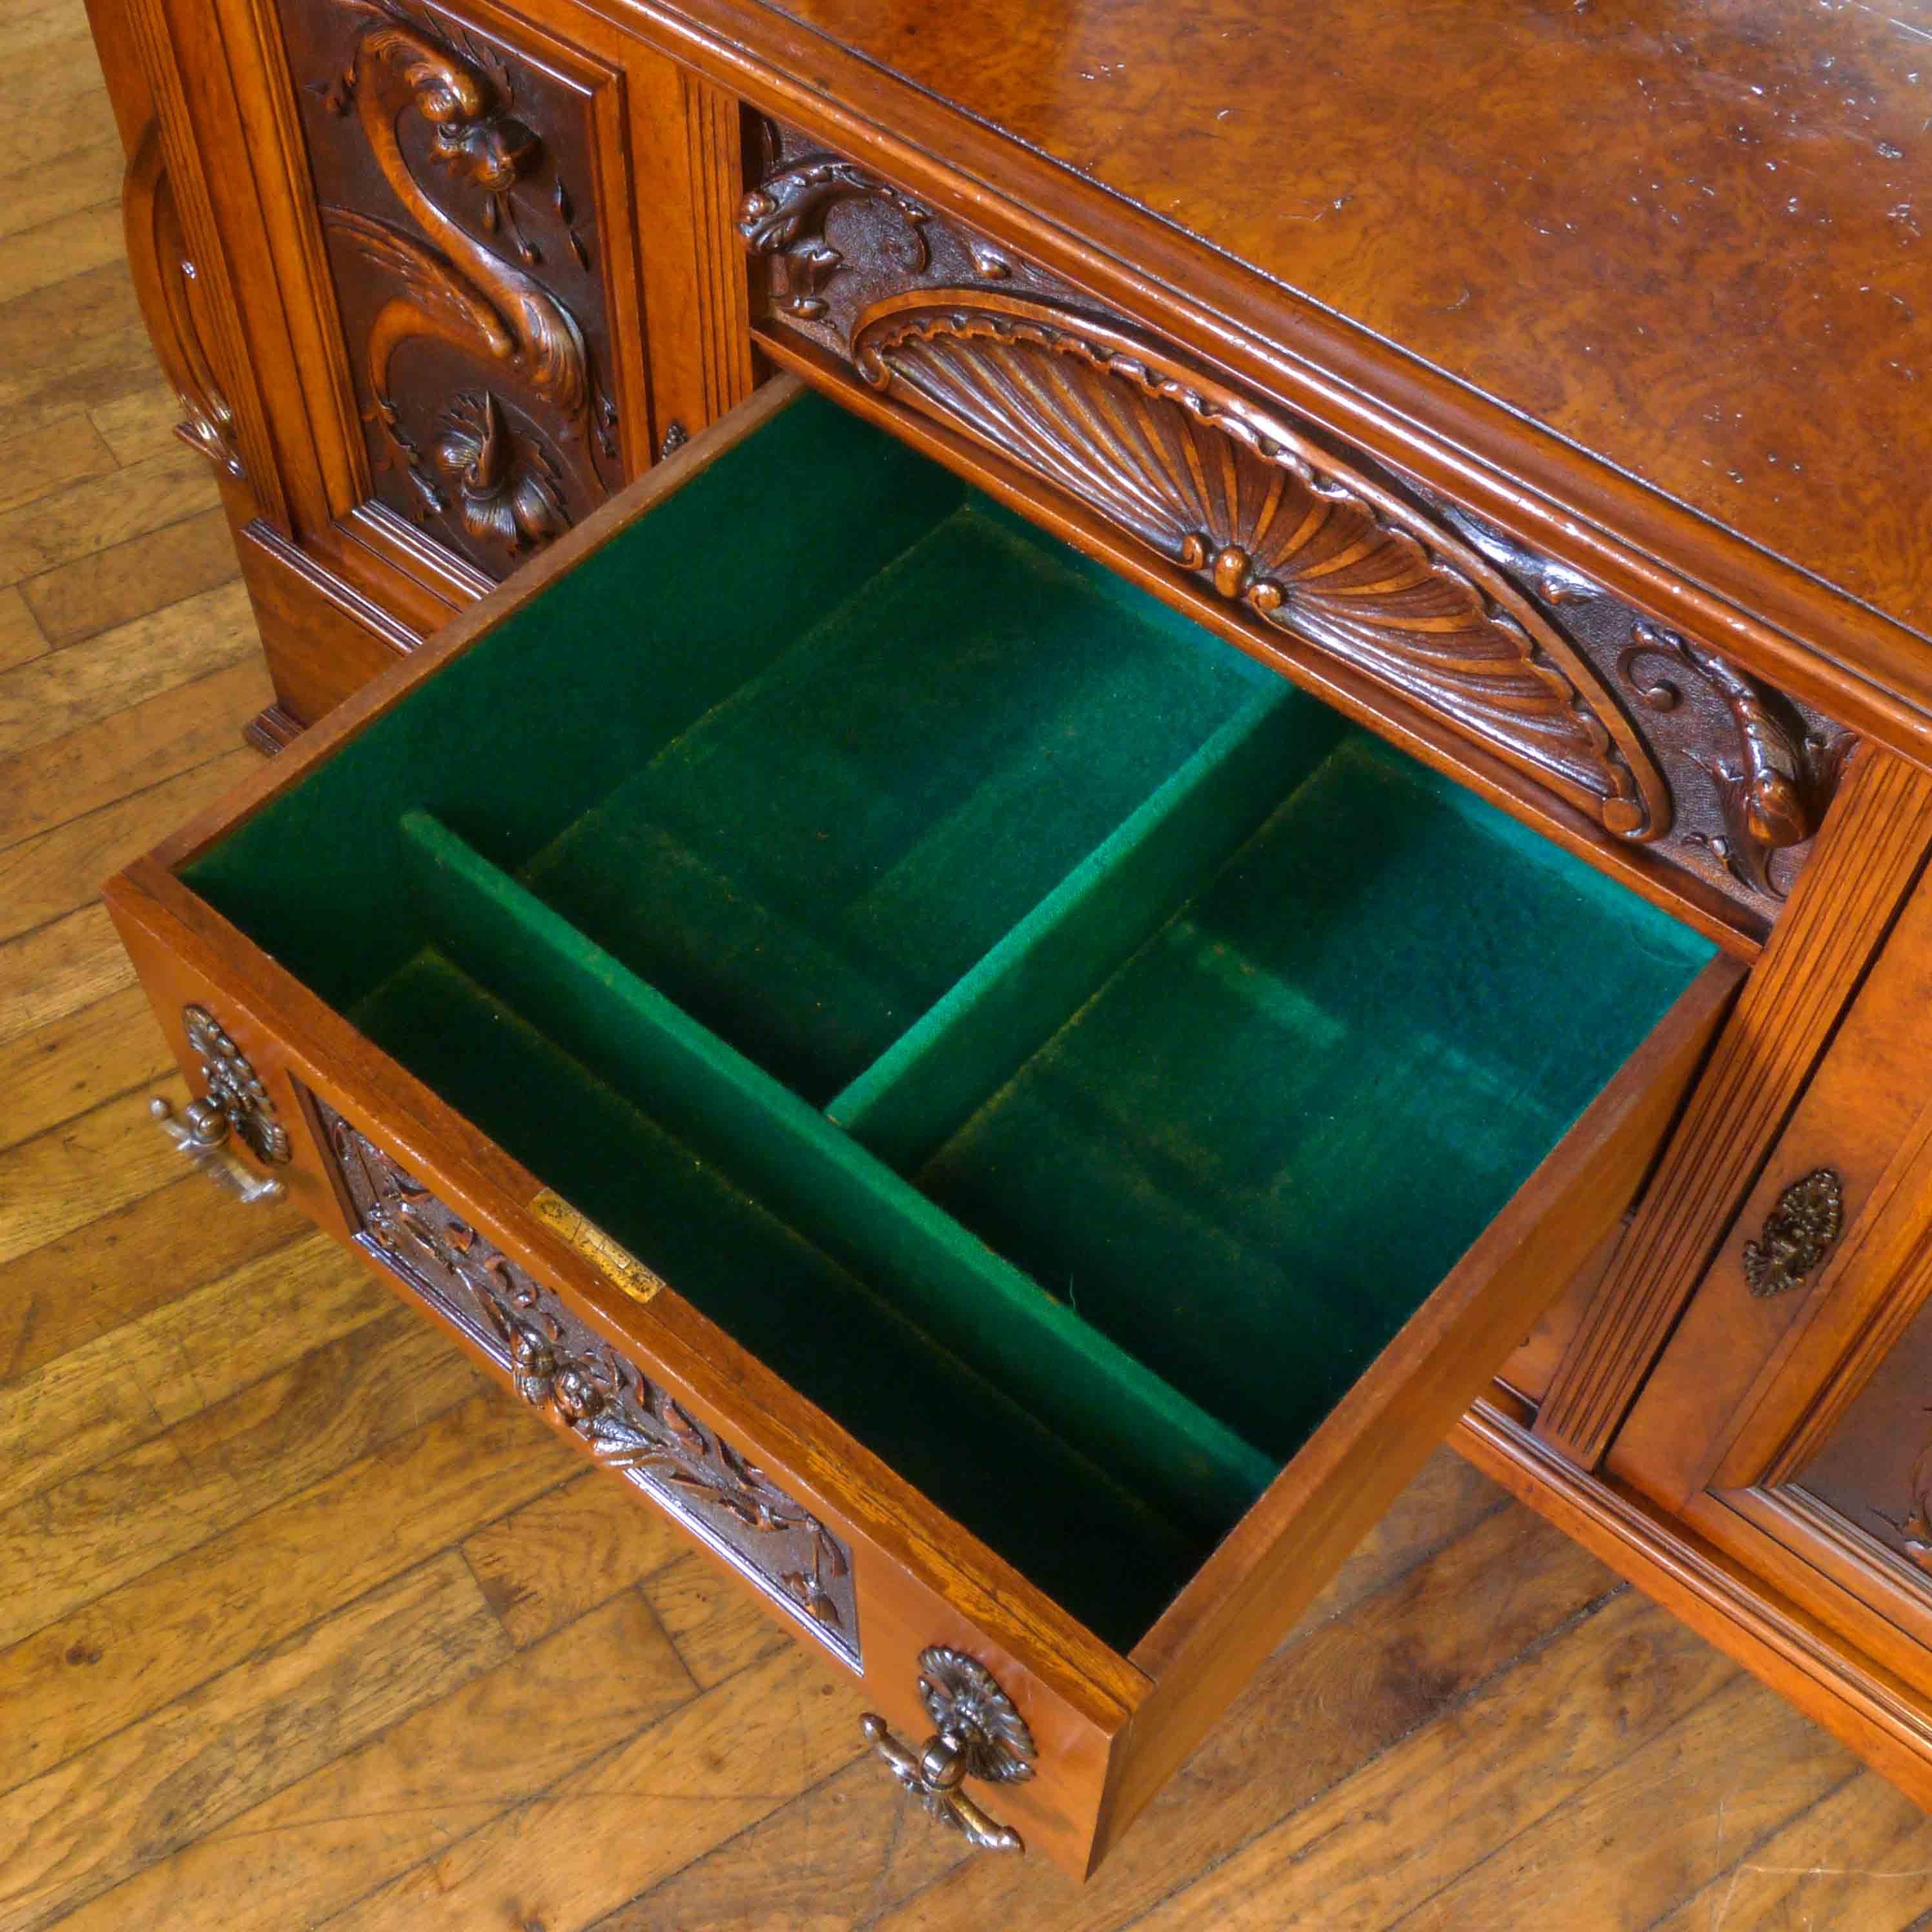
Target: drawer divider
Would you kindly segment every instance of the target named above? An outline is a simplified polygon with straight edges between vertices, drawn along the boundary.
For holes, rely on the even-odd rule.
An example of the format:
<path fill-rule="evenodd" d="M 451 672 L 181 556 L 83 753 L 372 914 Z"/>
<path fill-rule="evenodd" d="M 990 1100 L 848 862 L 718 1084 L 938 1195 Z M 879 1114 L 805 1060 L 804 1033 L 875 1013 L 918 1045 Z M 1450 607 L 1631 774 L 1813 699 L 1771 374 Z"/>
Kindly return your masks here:
<path fill-rule="evenodd" d="M 1340 739 L 1342 721 L 1285 688 L 1262 693 L 1224 725 L 1024 919 L 826 1108 L 828 1118 L 898 1171 L 914 1173 L 1240 849 Z"/>
<path fill-rule="evenodd" d="M 428 812 L 410 812 L 400 821 L 404 849 L 450 956 L 570 1053 L 826 1250 L 856 1266 L 935 1339 L 1177 1521 L 1230 1520 L 1271 1481 L 1278 1466 L 1002 1258 L 812 1106 L 689 1016 Z"/>

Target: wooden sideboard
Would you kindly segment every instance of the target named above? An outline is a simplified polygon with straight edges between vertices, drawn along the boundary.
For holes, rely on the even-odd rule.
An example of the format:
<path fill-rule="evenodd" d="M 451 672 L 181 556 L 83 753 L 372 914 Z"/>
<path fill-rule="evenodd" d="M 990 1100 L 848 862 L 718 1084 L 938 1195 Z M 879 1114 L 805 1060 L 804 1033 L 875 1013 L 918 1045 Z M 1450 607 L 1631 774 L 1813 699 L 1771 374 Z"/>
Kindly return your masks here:
<path fill-rule="evenodd" d="M 1932 512 L 1917 481 L 1928 469 L 1922 34 L 1880 15 L 1798 7 L 1441 5 L 1383 20 L 1326 3 L 1285 23 L 1247 5 L 1003 9 L 655 0 L 95 0 L 94 27 L 127 145 L 129 252 L 188 438 L 217 467 L 278 699 L 248 730 L 282 756 L 234 801 L 117 880 L 110 898 L 184 1063 L 212 1091 L 196 1154 L 236 1176 L 236 1143 L 603 1460 L 622 1409 L 627 1477 L 866 1681 L 892 1725 L 937 1726 L 924 1760 L 880 1732 L 896 1771 L 941 1814 L 1090 1869 L 1429 1448 L 1450 1428 L 1466 1453 L 1932 1805 Z M 681 1298 L 644 1244 L 602 1233 L 434 1083 L 371 1045 L 268 936 L 204 898 L 194 868 L 418 716 L 624 544 L 644 545 L 728 470 L 741 495 L 699 574 L 706 607 L 808 616 L 836 581 L 803 557 L 879 542 L 901 509 L 792 450 L 800 381 L 1293 685 L 1714 947 L 1717 956 L 1268 1487 L 1137 1642 L 1091 1625 Z M 1552 1059 L 1590 1060 L 1576 1018 L 1594 963 L 1550 946 L 1551 982 L 1522 1021 Z M 563 643 L 542 664 L 560 684 L 607 675 L 608 648 Z"/>

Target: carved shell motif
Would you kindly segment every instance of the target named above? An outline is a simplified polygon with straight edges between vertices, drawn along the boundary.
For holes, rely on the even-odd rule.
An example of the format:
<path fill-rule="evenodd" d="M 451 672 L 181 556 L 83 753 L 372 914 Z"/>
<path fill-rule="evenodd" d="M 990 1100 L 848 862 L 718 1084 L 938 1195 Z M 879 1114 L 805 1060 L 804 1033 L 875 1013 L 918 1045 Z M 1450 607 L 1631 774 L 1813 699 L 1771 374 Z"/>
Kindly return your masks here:
<path fill-rule="evenodd" d="M 1578 806 L 1616 836 L 1647 842 L 1669 830 L 1671 795 L 1647 748 L 1588 665 L 1527 600 L 1458 536 L 1237 394 L 1178 364 L 1150 338 L 1050 299 L 964 289 L 918 292 L 883 301 L 858 319 L 851 346 L 861 375 L 1024 464 L 1258 616 L 1414 698 Z"/>

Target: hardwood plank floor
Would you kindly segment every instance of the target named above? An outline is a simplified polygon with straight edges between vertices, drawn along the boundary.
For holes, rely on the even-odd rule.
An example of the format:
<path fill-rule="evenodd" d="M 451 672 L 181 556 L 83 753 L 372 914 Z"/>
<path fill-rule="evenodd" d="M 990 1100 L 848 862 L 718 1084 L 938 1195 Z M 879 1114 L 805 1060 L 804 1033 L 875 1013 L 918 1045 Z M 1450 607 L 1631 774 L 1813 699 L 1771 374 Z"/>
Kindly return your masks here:
<path fill-rule="evenodd" d="M 1036 1862 L 973 1858 L 908 1805 L 859 1742 L 860 1700 L 621 1487 L 581 1466 L 285 1208 L 238 1209 L 185 1177 L 143 1115 L 150 1090 L 183 1091 L 97 900 L 99 878 L 245 770 L 236 734 L 268 694 L 210 476 L 168 435 L 175 408 L 141 338 L 116 237 L 114 134 L 76 0 L 0 8 L 0 144 L 10 158 L 0 296 L 0 1932 L 50 1926 L 140 1932 L 332 1927 L 374 1932 L 688 1932 L 727 1928 L 962 1932 L 1505 1928 L 1888 1932 L 1932 1928 L 1932 1823 L 1816 1729 L 1445 1451 L 1430 1464 L 1089 1887 Z"/>

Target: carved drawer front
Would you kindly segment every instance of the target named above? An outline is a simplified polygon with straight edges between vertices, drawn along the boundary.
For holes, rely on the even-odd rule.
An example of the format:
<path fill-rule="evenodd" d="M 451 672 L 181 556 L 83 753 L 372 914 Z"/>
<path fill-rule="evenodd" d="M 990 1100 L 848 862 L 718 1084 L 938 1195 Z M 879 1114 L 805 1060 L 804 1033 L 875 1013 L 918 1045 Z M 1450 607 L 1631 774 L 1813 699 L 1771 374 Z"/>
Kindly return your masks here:
<path fill-rule="evenodd" d="M 1073 287 L 794 130 L 771 128 L 764 171 L 742 203 L 739 230 L 766 279 L 763 339 L 783 361 L 821 383 L 848 369 L 892 412 L 912 412 L 1018 469 L 1041 504 L 1075 503 L 1130 544 L 1142 577 L 1158 567 L 1228 634 L 1395 729 L 1486 775 L 1500 770 L 1520 801 L 1747 933 L 1760 936 L 1779 910 L 1836 786 L 1848 735 L 1813 710 L 1364 454 L 1218 378 L 1142 322 L 1109 313 Z M 958 460 L 959 443 L 938 443 L 934 453 Z"/>
<path fill-rule="evenodd" d="M 508 24 L 410 0 L 281 0 L 280 11 L 374 500 L 490 578 L 499 577 L 577 521 L 642 463 L 621 446 L 616 385 L 639 378 L 642 357 L 617 342 L 611 276 L 623 226 L 604 202 L 622 78 L 586 59 L 527 45 Z"/>
<path fill-rule="evenodd" d="M 487 1358 L 554 1426 L 680 1520 L 820 1648 L 866 1679 L 865 1738 L 923 1808 L 990 1852 L 1027 1846 L 1084 1874 L 1128 1826 L 1637 1194 L 1742 976 L 1708 938 L 1390 748 L 863 422 L 781 379 L 563 538 L 511 593 L 459 621 L 204 824 L 112 883 L 110 903 L 162 998 L 194 985 L 272 1051 L 314 1214 Z M 782 569 L 740 568 L 730 511 L 773 474 L 815 478 L 770 507 L 760 537 Z M 1582 944 L 1593 973 L 1556 985 L 1551 964 Z"/>
<path fill-rule="evenodd" d="M 536 1280 L 326 1102 L 316 1101 L 317 1114 L 352 1208 L 357 1244 L 497 1364 L 521 1398 L 546 1414 L 602 1466 L 618 1473 L 658 1504 L 839 1659 L 857 1670 L 862 1665 L 850 1550 L 723 1436 L 705 1426 L 587 1324 L 559 1292 Z"/>

